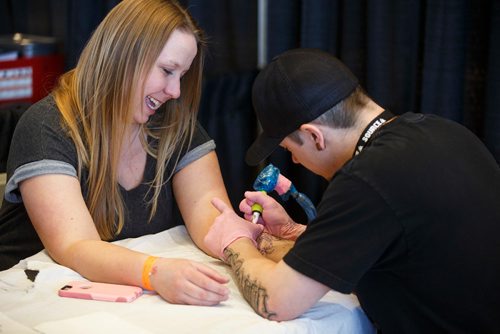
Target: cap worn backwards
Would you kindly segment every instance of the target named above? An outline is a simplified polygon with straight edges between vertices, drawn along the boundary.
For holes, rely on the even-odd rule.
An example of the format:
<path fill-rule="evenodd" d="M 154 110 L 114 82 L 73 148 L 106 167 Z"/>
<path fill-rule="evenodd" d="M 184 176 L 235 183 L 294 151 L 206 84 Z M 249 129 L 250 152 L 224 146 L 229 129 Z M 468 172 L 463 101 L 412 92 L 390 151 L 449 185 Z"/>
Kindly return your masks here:
<path fill-rule="evenodd" d="M 262 127 L 262 132 L 247 151 L 245 160 L 248 165 L 257 165 L 271 154 L 279 145 L 282 140 L 305 123 L 311 122 L 351 94 L 358 85 L 358 80 L 346 66 L 331 54 L 317 49 L 295 49 L 286 52 L 274 58 L 257 76 L 254 82 L 252 93 L 253 105 L 258 119 Z"/>

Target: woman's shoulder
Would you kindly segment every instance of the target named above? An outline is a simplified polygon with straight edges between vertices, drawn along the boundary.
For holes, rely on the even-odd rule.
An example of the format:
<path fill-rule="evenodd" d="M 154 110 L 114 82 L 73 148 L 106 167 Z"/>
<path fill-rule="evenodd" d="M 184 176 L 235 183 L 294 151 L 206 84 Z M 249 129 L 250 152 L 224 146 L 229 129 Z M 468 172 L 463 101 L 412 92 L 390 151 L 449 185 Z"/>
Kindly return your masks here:
<path fill-rule="evenodd" d="M 47 120 L 45 121 L 54 120 L 58 120 L 60 115 L 56 104 L 54 99 L 50 94 L 48 96 L 40 100 L 29 107 L 23 114 L 20 120 L 24 122 L 30 121 L 34 121 Z"/>
<path fill-rule="evenodd" d="M 12 140 L 14 147 L 16 144 L 24 147 L 27 145 L 43 149 L 47 147 L 58 146 L 64 145 L 63 143 L 69 142 L 69 136 L 62 126 L 61 117 L 56 104 L 52 96 L 48 96 L 34 104 L 25 111 L 17 123 Z"/>
<path fill-rule="evenodd" d="M 48 96 L 34 104 L 24 111 L 17 124 L 16 132 L 18 128 L 25 133 L 32 133 L 40 131 L 42 129 L 49 129 L 59 131 L 61 125 L 59 112 L 56 104 L 52 96 Z"/>

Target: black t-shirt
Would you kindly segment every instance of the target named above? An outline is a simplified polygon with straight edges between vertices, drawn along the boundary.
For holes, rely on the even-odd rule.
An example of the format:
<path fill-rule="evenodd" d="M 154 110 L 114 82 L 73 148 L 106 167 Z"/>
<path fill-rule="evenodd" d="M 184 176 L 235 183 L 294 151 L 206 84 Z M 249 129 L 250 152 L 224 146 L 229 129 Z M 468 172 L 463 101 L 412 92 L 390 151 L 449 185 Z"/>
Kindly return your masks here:
<path fill-rule="evenodd" d="M 41 250 L 43 246 L 29 219 L 18 188 L 19 183 L 31 177 L 44 174 L 64 174 L 77 177 L 77 157 L 75 145 L 71 139 L 61 127 L 60 116 L 53 98 L 49 96 L 31 107 L 25 112 L 17 125 L 12 141 L 7 168 L 7 181 L 4 200 L 0 212 L 0 270 L 6 269 L 21 260 Z M 125 223 L 122 231 L 112 240 L 117 240 L 160 232 L 183 223 L 175 201 L 170 180 L 163 185 L 156 214 L 149 223 L 150 208 L 146 203 L 152 196 L 148 183 L 154 179 L 156 160 L 148 154 L 142 184 L 128 191 L 120 187 L 121 194 L 126 208 Z M 176 148 L 182 153 L 176 168 L 176 172 L 195 160 L 215 149 L 215 145 L 203 128 L 198 124 L 190 146 Z M 80 185 L 85 199 L 88 192 L 86 185 L 88 170 L 83 170 Z M 172 171 L 173 165 L 167 167 L 166 176 Z"/>
<path fill-rule="evenodd" d="M 349 161 L 333 177 L 318 207 L 318 215 L 298 239 L 293 249 L 285 256 L 284 261 L 294 269 L 338 291 L 345 293 L 356 293 L 364 310 L 383 333 L 478 333 L 499 332 L 500 321 L 500 168 L 492 156 L 478 139 L 465 128 L 453 122 L 431 115 L 407 113 L 377 130 L 361 153 Z"/>

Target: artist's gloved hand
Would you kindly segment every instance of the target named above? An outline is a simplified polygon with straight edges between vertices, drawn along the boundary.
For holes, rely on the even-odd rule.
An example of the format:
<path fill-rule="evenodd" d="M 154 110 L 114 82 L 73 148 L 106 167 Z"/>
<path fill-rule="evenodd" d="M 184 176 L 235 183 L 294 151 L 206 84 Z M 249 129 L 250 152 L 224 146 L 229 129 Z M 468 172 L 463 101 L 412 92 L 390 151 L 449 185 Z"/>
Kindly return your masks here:
<path fill-rule="evenodd" d="M 262 233 L 264 228 L 262 225 L 249 222 L 238 216 L 231 207 L 218 198 L 214 198 L 211 203 L 222 214 L 217 217 L 204 239 L 205 244 L 209 250 L 218 255 L 221 260 L 225 261 L 224 250 L 234 241 L 239 238 L 245 237 L 251 239 L 257 248 L 256 238 Z"/>
<path fill-rule="evenodd" d="M 285 209 L 273 198 L 263 192 L 257 191 L 247 191 L 245 194 L 245 198 L 240 203 L 239 208 L 244 214 L 245 219 L 251 220 L 252 216 L 252 211 L 251 206 L 255 203 L 259 203 L 263 208 L 263 213 L 259 219 L 259 223 L 265 226 L 264 232 L 265 231 L 275 236 L 283 239 L 294 240 L 305 230 L 306 226 L 301 224 L 295 223 L 287 213 Z"/>

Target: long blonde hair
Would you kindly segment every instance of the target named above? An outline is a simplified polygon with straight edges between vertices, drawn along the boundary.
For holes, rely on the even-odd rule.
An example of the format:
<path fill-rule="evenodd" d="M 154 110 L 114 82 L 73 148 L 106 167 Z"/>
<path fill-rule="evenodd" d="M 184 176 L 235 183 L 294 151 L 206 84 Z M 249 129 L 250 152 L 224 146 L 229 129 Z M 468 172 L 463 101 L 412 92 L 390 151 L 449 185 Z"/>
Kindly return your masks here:
<path fill-rule="evenodd" d="M 201 93 L 201 89 L 204 48 L 203 34 L 187 11 L 174 0 L 125 0 L 112 9 L 95 31 L 82 52 L 76 68 L 63 75 L 53 93 L 62 117 L 63 125 L 75 144 L 78 157 L 78 176 L 82 182 L 82 168 L 88 169 L 88 195 L 85 200 L 102 240 L 110 240 L 123 229 L 125 210 L 118 183 L 118 167 L 119 153 L 127 122 L 132 117 L 134 92 L 143 88 L 140 84 L 152 67 L 172 32 L 177 29 L 192 33 L 197 41 L 199 51 L 181 82 L 181 96 L 164 104 L 160 124 L 141 126 L 142 139 L 147 135 L 158 140 L 158 147 L 152 147 L 143 139 L 143 145 L 148 153 L 157 159 L 156 172 L 151 187 L 153 195 L 149 203 L 151 208 L 150 219 L 154 216 L 157 209 L 161 186 L 172 177 L 173 170 L 165 177 L 167 165 L 172 161 L 175 165 L 179 158 L 179 146 L 190 142 L 194 131 Z"/>

